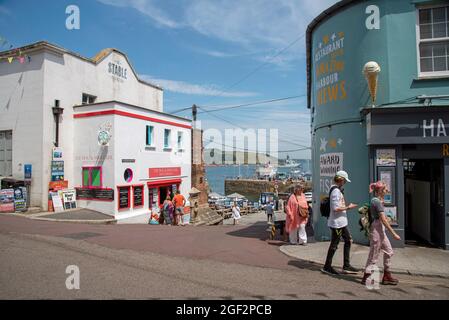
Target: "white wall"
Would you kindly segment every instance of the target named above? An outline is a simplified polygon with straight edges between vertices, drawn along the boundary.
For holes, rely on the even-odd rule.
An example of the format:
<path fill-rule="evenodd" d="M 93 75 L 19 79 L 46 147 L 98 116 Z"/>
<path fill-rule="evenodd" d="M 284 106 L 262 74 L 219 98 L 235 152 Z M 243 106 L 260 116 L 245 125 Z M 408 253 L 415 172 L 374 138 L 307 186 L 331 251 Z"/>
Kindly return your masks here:
<path fill-rule="evenodd" d="M 11 64 L 3 58 L 0 63 L 0 130 L 13 130 L 13 135 L 12 172 L 13 178 L 20 179 L 24 179 L 24 164 L 32 164 L 31 206 L 41 206 L 41 200 L 43 197 L 42 187 L 43 176 L 42 147 L 43 116 L 42 112 L 44 53 L 32 54 L 30 63 L 27 58 L 25 63 L 21 64 L 15 59 Z"/>

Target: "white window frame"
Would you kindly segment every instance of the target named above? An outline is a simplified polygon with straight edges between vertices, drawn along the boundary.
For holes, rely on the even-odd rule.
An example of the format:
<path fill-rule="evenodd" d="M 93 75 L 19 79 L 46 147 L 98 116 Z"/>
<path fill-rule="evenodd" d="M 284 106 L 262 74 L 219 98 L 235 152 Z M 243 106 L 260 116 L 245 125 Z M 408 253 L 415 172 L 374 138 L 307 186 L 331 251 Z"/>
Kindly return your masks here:
<path fill-rule="evenodd" d="M 420 35 L 420 27 L 419 14 L 420 10 L 427 9 L 432 9 L 444 7 L 448 7 L 448 5 L 444 5 L 440 4 L 441 5 L 424 5 L 416 7 L 416 40 L 417 58 L 418 78 L 444 78 L 449 77 L 449 70 L 443 71 L 421 72 L 421 67 L 420 44 L 425 43 L 446 42 L 445 41 L 449 42 L 449 37 L 425 39 L 421 40 Z M 449 16 L 445 17 L 449 20 Z M 447 9 L 446 14 L 447 16 Z"/>
<path fill-rule="evenodd" d="M 172 149 L 172 140 L 171 142 L 172 134 L 172 130 L 170 129 L 164 128 L 163 147 L 164 150 L 169 151 Z M 168 138 L 168 143 L 167 146 L 165 142 L 166 136 L 166 131 L 170 132 L 169 133 Z"/>
<path fill-rule="evenodd" d="M 155 134 L 154 131 L 155 133 L 155 127 L 152 125 L 147 125 L 145 126 L 146 132 L 146 138 L 145 136 L 146 140 L 145 143 L 146 147 L 155 147 L 155 142 L 154 138 Z M 151 127 L 152 128 L 151 133 L 151 144 L 148 144 L 147 138 L 148 128 L 149 127 Z"/>
<path fill-rule="evenodd" d="M 177 147 L 179 152 L 185 151 L 184 150 L 184 132 L 180 131 L 178 131 L 177 134 Z M 179 141 L 179 137 L 181 137 L 181 141 Z"/>

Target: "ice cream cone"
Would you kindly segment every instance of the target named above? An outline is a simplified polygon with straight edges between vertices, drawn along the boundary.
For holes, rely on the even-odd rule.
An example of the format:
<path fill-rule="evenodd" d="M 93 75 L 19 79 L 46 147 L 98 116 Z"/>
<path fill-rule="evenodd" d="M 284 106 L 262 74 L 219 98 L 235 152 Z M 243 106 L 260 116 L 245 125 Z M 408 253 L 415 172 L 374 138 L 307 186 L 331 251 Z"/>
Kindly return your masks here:
<path fill-rule="evenodd" d="M 369 61 L 371 62 L 366 63 L 363 69 L 363 73 L 368 83 L 368 86 L 372 101 L 373 106 L 376 99 L 377 90 L 378 76 L 381 70 L 380 66 L 375 62 L 373 61 Z"/>
<path fill-rule="evenodd" d="M 372 74 L 367 74 L 366 77 L 368 84 L 369 91 L 371 96 L 373 105 L 376 99 L 377 89 L 378 77 L 378 73 L 370 73 Z"/>

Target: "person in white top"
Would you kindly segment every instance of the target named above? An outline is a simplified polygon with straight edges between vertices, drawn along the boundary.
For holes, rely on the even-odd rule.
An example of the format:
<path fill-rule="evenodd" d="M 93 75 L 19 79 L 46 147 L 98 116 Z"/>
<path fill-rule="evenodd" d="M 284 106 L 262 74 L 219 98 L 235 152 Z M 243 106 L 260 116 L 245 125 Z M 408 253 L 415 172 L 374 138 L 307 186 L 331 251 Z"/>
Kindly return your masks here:
<path fill-rule="evenodd" d="M 236 202 L 234 202 L 232 208 L 232 216 L 234 220 L 234 225 L 239 223 L 238 222 L 238 221 L 241 217 L 240 213 L 240 209 Z"/>
<path fill-rule="evenodd" d="M 331 187 L 329 199 L 330 201 L 330 214 L 328 220 L 328 226 L 331 231 L 331 242 L 329 247 L 325 264 L 322 272 L 333 275 L 339 274 L 332 266 L 332 260 L 341 238 L 344 240 L 344 256 L 343 273 L 357 273 L 359 270 L 350 265 L 350 250 L 352 239 L 348 226 L 348 220 L 346 212 L 347 210 L 356 208 L 357 204 L 350 203 L 347 207 L 342 190 L 343 185 L 348 182 L 351 182 L 346 171 L 338 171 L 334 179 L 335 184 Z"/>

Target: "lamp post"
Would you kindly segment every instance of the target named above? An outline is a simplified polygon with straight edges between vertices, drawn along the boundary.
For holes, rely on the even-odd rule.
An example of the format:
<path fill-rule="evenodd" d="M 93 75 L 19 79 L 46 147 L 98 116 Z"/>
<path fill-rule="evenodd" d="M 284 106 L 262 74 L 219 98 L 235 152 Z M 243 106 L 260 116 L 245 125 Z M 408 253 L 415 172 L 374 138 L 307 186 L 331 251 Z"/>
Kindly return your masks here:
<path fill-rule="evenodd" d="M 363 74 L 364 74 L 367 81 L 369 90 L 370 92 L 372 103 L 372 107 L 375 107 L 375 103 L 377 91 L 378 75 L 380 73 L 381 69 L 377 62 L 373 61 L 371 61 L 366 63 L 363 69 Z"/>
<path fill-rule="evenodd" d="M 58 147 L 59 145 L 59 121 L 60 115 L 62 115 L 64 109 L 59 106 L 59 100 L 55 100 L 55 105 L 56 106 L 52 107 L 52 111 L 55 118 L 56 124 L 56 137 L 55 146 Z"/>

